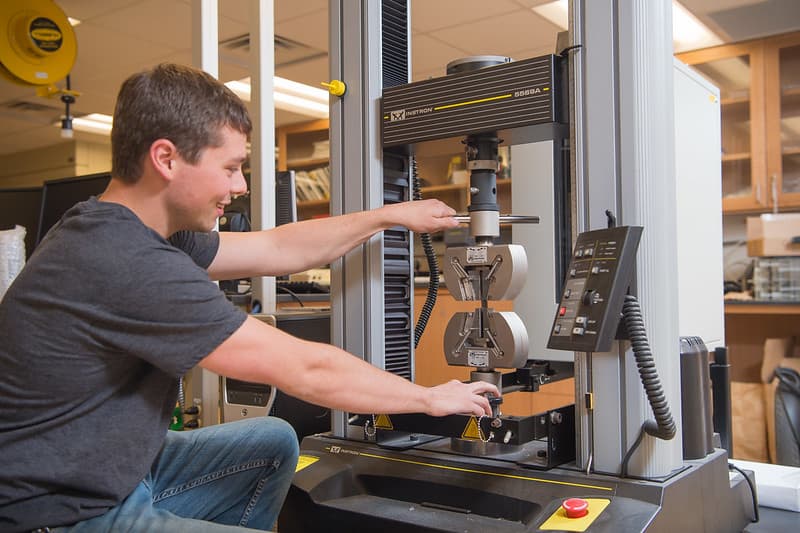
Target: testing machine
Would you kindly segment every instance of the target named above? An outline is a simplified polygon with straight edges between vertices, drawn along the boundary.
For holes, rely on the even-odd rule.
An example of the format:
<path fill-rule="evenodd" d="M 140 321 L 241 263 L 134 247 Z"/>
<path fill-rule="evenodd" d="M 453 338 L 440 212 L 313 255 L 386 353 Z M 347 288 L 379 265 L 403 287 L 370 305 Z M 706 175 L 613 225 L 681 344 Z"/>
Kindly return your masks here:
<path fill-rule="evenodd" d="M 434 139 L 455 138 L 463 143 L 470 177 L 468 223 L 473 243 L 446 249 L 441 267 L 449 292 L 459 301 L 474 302 L 474 310 L 455 314 L 447 324 L 441 348 L 449 364 L 472 368 L 471 379 L 492 381 L 507 394 L 530 394 L 552 380 L 575 377 L 575 403 L 528 416 L 503 415 L 500 398 L 491 398 L 491 417 L 336 413 L 330 434 L 304 438 L 298 470 L 279 522 L 279 531 L 741 531 L 754 513 L 751 480 L 742 473 L 729 473 L 726 451 L 712 446 L 710 431 L 703 436 L 699 452 L 686 453 L 681 444 L 681 392 L 675 364 L 680 358 L 676 321 L 662 313 L 677 313 L 675 299 L 670 297 L 670 247 L 675 245 L 669 190 L 671 147 L 645 155 L 654 128 L 640 108 L 632 119 L 621 100 L 589 94 L 602 76 L 586 62 L 603 60 L 622 65 L 618 46 L 602 47 L 608 30 L 621 40 L 642 38 L 662 16 L 657 3 L 622 2 L 641 18 L 621 16 L 610 1 L 572 5 L 573 37 L 560 54 L 515 61 L 485 55 L 452 62 L 443 77 L 408 84 L 408 4 L 402 0 L 375 2 L 331 2 L 332 69 L 349 87 L 332 109 L 332 171 L 340 179 L 331 201 L 334 214 L 410 199 L 415 175 L 414 146 Z M 333 341 L 383 368 L 413 379 L 411 235 L 393 228 L 333 266 Z M 501 214 L 497 200 L 498 145 L 512 145 L 514 214 Z M 641 74 L 605 68 L 625 96 L 640 97 Z M 604 176 L 595 144 L 612 143 L 610 171 Z M 648 66 L 667 64 L 656 42 L 654 57 L 624 58 Z M 591 31 L 581 20 L 613 18 L 607 30 Z M 498 243 L 501 224 L 513 224 L 514 244 Z M 495 312 L 491 302 L 514 299 L 516 312 Z M 641 135 L 643 148 L 628 154 L 621 144 Z M 633 174 L 623 165 L 627 157 L 661 168 L 638 167 Z M 603 106 L 617 113 L 617 122 L 602 123 Z M 701 379 L 697 416 L 708 409 Z M 707 355 L 697 338 L 691 348 Z"/>

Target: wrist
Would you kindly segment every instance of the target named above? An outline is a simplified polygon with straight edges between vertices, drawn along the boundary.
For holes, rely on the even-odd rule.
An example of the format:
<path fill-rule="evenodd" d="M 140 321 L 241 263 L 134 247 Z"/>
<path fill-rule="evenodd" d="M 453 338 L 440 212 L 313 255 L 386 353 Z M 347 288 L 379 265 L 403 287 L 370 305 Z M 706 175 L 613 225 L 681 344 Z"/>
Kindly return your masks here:
<path fill-rule="evenodd" d="M 422 412 L 426 414 L 431 416 L 435 416 L 436 404 L 436 393 L 433 387 L 422 387 L 421 402 L 421 406 Z"/>
<path fill-rule="evenodd" d="M 379 219 L 378 223 L 381 231 L 397 226 L 402 225 L 402 223 L 398 214 L 399 213 L 398 208 L 400 204 L 392 204 L 388 205 L 384 205 L 377 210 L 379 213 Z"/>

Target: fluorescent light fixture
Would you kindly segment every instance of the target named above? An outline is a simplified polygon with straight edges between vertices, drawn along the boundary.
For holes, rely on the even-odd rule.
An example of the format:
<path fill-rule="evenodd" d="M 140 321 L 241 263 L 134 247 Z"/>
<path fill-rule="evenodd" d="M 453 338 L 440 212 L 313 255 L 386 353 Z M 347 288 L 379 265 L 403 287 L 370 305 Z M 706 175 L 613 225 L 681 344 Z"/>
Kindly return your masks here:
<path fill-rule="evenodd" d="M 274 100 L 276 108 L 318 118 L 325 118 L 329 117 L 328 96 L 328 91 L 282 78 L 274 77 Z M 80 131 L 104 135 L 109 135 L 112 128 L 112 117 L 104 114 L 94 113 L 79 117 L 72 117 L 71 121 L 72 129 Z M 228 81 L 225 85 L 244 100 L 249 101 L 251 92 L 249 77 L 241 80 Z M 62 127 L 61 120 L 55 125 Z"/>
<path fill-rule="evenodd" d="M 723 44 L 722 40 L 706 26 L 701 22 L 678 1 L 673 0 L 673 9 L 672 13 L 673 21 L 673 38 L 674 52 L 678 52 L 703 48 Z"/>
<path fill-rule="evenodd" d="M 104 135 L 109 135 L 112 128 L 112 116 L 97 113 L 93 113 L 80 117 L 72 117 L 71 121 L 72 129 L 80 131 Z M 62 122 L 58 121 L 56 124 L 60 129 L 62 126 Z M 65 134 L 65 138 L 69 138 Z"/>
<path fill-rule="evenodd" d="M 677 0 L 673 0 L 673 44 L 675 52 L 697 49 L 722 44 L 722 40 L 707 27 L 703 24 Z M 563 30 L 568 29 L 568 0 L 557 0 L 530 8 L 535 12 Z"/>
<path fill-rule="evenodd" d="M 563 30 L 568 30 L 568 0 L 557 0 L 549 3 L 539 5 L 531 8 L 535 12 Z"/>
<path fill-rule="evenodd" d="M 328 91 L 275 76 L 273 80 L 274 92 L 274 102 L 276 108 L 318 118 L 325 118 L 329 117 L 328 96 Z M 251 94 L 250 77 L 227 82 L 224 84 L 245 101 L 250 101 Z"/>

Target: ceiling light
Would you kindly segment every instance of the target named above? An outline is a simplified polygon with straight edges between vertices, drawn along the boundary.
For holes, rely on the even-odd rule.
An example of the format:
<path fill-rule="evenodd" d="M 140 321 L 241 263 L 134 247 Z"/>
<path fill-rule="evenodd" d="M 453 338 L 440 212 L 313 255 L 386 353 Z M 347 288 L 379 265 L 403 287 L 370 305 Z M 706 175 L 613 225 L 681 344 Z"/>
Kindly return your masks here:
<path fill-rule="evenodd" d="M 327 91 L 282 78 L 274 77 L 274 99 L 275 107 L 284 110 L 317 118 L 325 118 L 329 117 L 328 95 Z M 56 124 L 62 128 L 62 135 L 66 137 L 74 130 L 104 135 L 109 135 L 112 128 L 112 117 L 104 114 L 94 113 L 79 117 L 71 117 L 71 128 L 64 126 L 63 120 Z M 251 93 L 249 78 L 235 80 L 225 83 L 234 93 L 244 100 L 249 101 Z"/>
<path fill-rule="evenodd" d="M 557 0 L 555 1 L 533 7 L 532 10 L 538 14 L 563 30 L 568 29 L 568 0 Z"/>
<path fill-rule="evenodd" d="M 722 44 L 723 42 L 720 38 L 701 22 L 679 2 L 673 0 L 673 40 L 674 52 L 678 52 L 697 49 Z"/>
<path fill-rule="evenodd" d="M 80 117 L 71 117 L 71 125 L 73 130 L 105 135 L 109 135 L 112 129 L 112 116 L 97 113 L 93 113 Z M 62 135 L 66 138 L 70 137 L 63 134 L 64 128 L 61 120 L 55 124 L 62 129 Z"/>
<path fill-rule="evenodd" d="M 328 96 L 328 91 L 275 76 L 273 80 L 275 108 L 318 118 L 325 118 L 329 117 Z M 227 82 L 224 84 L 245 101 L 250 101 L 251 94 L 250 77 Z"/>
<path fill-rule="evenodd" d="M 703 24 L 677 0 L 673 0 L 673 18 L 673 44 L 675 52 L 697 49 L 722 44 L 722 40 L 707 27 Z M 530 8 L 535 12 L 563 30 L 568 29 L 568 0 L 557 0 Z"/>
<path fill-rule="evenodd" d="M 71 17 L 67 17 L 68 21 L 70 24 L 70 25 L 74 27 L 80 24 L 81 24 L 81 20 Z"/>

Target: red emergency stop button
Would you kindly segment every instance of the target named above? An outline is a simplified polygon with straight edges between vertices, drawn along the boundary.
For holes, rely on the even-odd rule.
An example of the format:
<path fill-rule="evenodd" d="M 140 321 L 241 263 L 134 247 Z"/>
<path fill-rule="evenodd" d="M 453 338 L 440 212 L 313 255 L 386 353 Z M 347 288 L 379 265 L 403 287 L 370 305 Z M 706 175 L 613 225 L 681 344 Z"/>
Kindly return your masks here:
<path fill-rule="evenodd" d="M 588 514 L 588 501 L 582 498 L 570 498 L 563 501 L 561 505 L 565 512 L 568 518 L 580 518 Z"/>

